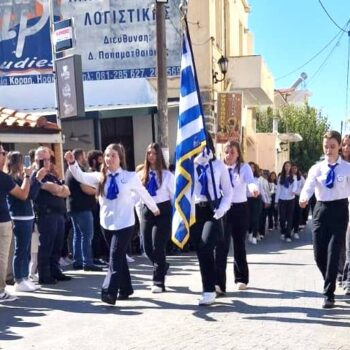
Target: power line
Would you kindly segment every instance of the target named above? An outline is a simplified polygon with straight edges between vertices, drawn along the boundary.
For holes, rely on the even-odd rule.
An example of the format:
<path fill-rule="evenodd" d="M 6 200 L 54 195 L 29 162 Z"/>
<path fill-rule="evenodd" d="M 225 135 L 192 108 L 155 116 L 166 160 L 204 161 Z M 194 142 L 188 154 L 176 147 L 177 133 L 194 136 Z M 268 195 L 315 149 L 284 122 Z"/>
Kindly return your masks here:
<path fill-rule="evenodd" d="M 340 30 L 324 47 L 308 60 L 305 63 L 286 74 L 275 79 L 275 81 L 277 81 L 289 76 L 293 74 L 301 69 L 316 58 L 317 57 L 325 50 L 326 50 L 329 45 L 331 45 L 332 42 L 337 39 L 337 38 L 341 32 Z M 350 22 L 350 19 L 344 26 L 344 28 L 346 28 Z M 340 29 L 344 32 L 343 28 Z"/>
<path fill-rule="evenodd" d="M 319 0 L 319 2 L 324 11 L 332 22 L 341 30 L 345 32 L 347 32 L 347 31 L 340 27 L 331 16 L 326 9 L 322 3 L 321 0 Z"/>
<path fill-rule="evenodd" d="M 338 47 L 343 36 L 345 32 L 341 32 L 338 40 L 335 45 L 334 45 L 332 49 L 323 61 L 319 67 L 310 79 L 307 85 L 310 86 L 312 82 L 313 81 L 314 81 L 318 74 L 322 69 L 324 67 L 328 60 L 334 52 L 337 47 Z"/>

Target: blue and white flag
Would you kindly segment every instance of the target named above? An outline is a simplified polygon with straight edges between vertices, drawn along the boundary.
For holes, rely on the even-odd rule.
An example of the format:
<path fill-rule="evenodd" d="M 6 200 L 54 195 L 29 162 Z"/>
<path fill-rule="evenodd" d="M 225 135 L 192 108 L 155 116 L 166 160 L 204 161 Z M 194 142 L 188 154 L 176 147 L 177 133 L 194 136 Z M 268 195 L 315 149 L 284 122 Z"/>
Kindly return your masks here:
<path fill-rule="evenodd" d="M 199 95 L 198 86 L 189 35 L 186 22 L 186 30 L 184 30 L 183 38 L 181 68 L 180 95 L 179 113 L 176 148 L 175 190 L 175 206 L 172 224 L 172 240 L 178 247 L 183 248 L 189 238 L 190 227 L 195 221 L 195 210 L 193 198 L 194 182 L 194 156 L 201 152 L 206 143 L 206 139 L 202 109 Z"/>

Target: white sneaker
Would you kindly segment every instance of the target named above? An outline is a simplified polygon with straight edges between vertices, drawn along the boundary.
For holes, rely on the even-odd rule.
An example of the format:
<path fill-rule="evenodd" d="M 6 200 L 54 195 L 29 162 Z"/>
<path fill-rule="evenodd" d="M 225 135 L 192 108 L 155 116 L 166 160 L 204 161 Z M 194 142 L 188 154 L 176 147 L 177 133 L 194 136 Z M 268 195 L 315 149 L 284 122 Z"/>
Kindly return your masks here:
<path fill-rule="evenodd" d="M 262 236 L 259 234 L 258 233 L 256 238 L 258 242 L 259 241 L 262 239 Z"/>
<path fill-rule="evenodd" d="M 222 296 L 226 294 L 221 288 L 219 285 L 215 285 L 215 289 L 217 296 Z"/>
<path fill-rule="evenodd" d="M 31 281 L 27 279 L 23 281 L 28 285 L 29 285 L 30 288 L 33 288 L 33 291 L 38 290 L 42 289 L 41 288 L 41 285 L 35 284 Z"/>
<path fill-rule="evenodd" d="M 255 245 L 257 244 L 257 238 L 253 237 L 252 236 L 251 243 Z"/>
<path fill-rule="evenodd" d="M 0 303 L 5 302 L 10 302 L 14 301 L 18 299 L 18 297 L 10 294 L 8 292 L 4 291 L 3 293 L 0 293 Z"/>
<path fill-rule="evenodd" d="M 14 286 L 15 286 L 15 291 L 18 292 L 32 292 L 36 289 L 30 285 L 24 280 L 22 280 L 22 281 L 18 283 L 16 282 Z"/>
<path fill-rule="evenodd" d="M 134 259 L 127 254 L 126 253 L 126 258 L 128 263 L 130 263 L 135 262 L 135 259 Z"/>
<path fill-rule="evenodd" d="M 38 274 L 32 274 L 28 276 L 28 279 L 32 282 L 34 283 L 39 281 L 39 277 Z"/>
<path fill-rule="evenodd" d="M 161 293 L 163 292 L 163 288 L 161 286 L 153 285 L 151 288 L 151 292 L 154 293 Z"/>
<path fill-rule="evenodd" d="M 75 261 L 71 260 L 68 256 L 64 258 L 65 262 L 69 265 L 73 264 L 73 262 Z"/>
<path fill-rule="evenodd" d="M 250 243 L 253 237 L 253 234 L 251 233 L 249 233 L 248 236 L 248 240 Z"/>
<path fill-rule="evenodd" d="M 281 240 L 285 240 L 285 235 L 283 234 L 281 234 Z"/>
<path fill-rule="evenodd" d="M 204 292 L 202 295 L 201 299 L 199 299 L 198 304 L 199 305 L 210 305 L 214 303 L 215 302 L 216 294 L 215 292 Z"/>
<path fill-rule="evenodd" d="M 237 289 L 240 290 L 246 290 L 247 288 L 247 284 L 240 282 L 238 283 L 237 284 Z"/>
<path fill-rule="evenodd" d="M 300 239 L 300 237 L 298 233 L 294 233 L 294 237 L 293 235 L 294 239 Z"/>
<path fill-rule="evenodd" d="M 291 238 L 286 238 L 286 240 L 285 241 L 289 243 L 292 242 Z"/>
<path fill-rule="evenodd" d="M 61 257 L 59 260 L 59 264 L 61 267 L 65 267 L 70 265 L 70 263 L 69 263 L 64 259 L 66 258 Z"/>

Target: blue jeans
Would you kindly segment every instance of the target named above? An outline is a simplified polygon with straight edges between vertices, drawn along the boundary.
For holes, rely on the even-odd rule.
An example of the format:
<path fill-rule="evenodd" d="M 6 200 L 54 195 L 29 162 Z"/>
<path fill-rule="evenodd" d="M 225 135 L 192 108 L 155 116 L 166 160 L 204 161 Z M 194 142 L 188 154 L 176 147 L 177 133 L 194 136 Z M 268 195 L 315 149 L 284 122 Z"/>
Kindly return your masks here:
<path fill-rule="evenodd" d="M 84 211 L 80 212 L 71 212 L 70 215 L 72 221 L 73 231 L 73 256 L 75 265 L 89 266 L 93 265 L 92 254 L 92 248 L 93 230 L 94 226 L 93 221 L 93 216 L 91 211 Z"/>
<path fill-rule="evenodd" d="M 15 238 L 15 250 L 13 263 L 14 275 L 15 279 L 19 281 L 23 279 L 28 277 L 29 271 L 30 249 L 31 243 L 31 239 L 33 230 L 34 218 L 29 220 L 13 220 L 13 230 Z"/>

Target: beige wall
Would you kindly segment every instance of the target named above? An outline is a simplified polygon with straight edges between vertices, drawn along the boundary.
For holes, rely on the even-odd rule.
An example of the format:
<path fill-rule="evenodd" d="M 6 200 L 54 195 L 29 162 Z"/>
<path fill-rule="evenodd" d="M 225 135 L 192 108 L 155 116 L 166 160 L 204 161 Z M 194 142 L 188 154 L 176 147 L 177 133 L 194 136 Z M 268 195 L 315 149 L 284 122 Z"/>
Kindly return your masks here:
<path fill-rule="evenodd" d="M 271 171 L 274 171 L 278 174 L 281 170 L 284 162 L 289 160 L 289 147 L 285 149 L 280 149 L 280 141 L 277 134 L 273 133 L 257 133 L 256 138 L 257 148 L 256 146 L 257 156 L 256 161 L 262 169 L 267 169 Z"/>

